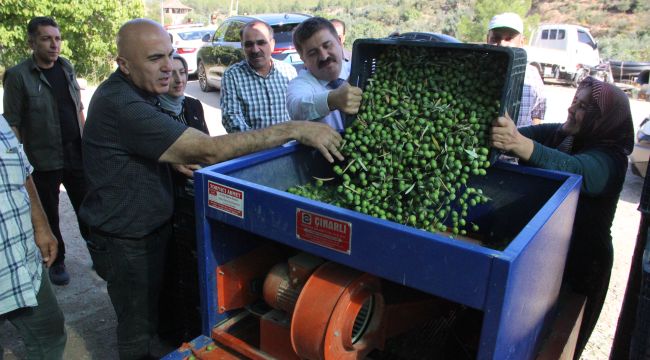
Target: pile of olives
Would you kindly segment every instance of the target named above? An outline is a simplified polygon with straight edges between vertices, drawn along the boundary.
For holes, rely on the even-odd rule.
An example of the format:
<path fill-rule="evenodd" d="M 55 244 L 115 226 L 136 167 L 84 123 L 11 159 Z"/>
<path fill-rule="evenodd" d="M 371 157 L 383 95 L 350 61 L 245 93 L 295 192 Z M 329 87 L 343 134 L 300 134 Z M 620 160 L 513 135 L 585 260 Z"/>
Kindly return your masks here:
<path fill-rule="evenodd" d="M 489 130 L 491 121 L 498 116 L 499 104 L 507 70 L 507 59 L 498 54 L 455 49 L 420 47 L 391 46 L 376 59 L 373 75 L 366 82 L 361 108 L 354 122 L 344 132 L 341 152 L 346 158 L 345 162 L 333 166 L 333 178 L 316 178 L 314 182 L 287 190 L 292 193 L 432 232 L 448 232 L 465 235 L 477 232 L 479 226 L 467 220 L 469 208 L 490 200 L 481 190 L 468 185 L 470 176 L 484 176 L 489 165 Z"/>

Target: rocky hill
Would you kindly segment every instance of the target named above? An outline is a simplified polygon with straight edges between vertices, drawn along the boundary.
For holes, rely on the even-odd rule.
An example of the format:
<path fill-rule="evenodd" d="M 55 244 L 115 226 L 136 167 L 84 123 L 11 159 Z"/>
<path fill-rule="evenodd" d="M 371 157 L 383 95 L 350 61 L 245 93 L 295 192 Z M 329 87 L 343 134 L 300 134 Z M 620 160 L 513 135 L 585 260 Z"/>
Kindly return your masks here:
<path fill-rule="evenodd" d="M 348 24 L 348 40 L 350 44 L 357 38 L 386 36 L 393 31 L 429 31 L 450 34 L 464 41 L 475 42 L 483 40 L 487 16 L 508 9 L 515 11 L 529 9 L 527 19 L 528 24 L 552 22 L 579 24 L 589 28 L 598 41 L 602 58 L 634 61 L 650 61 L 650 0 L 432 0 L 292 0 L 272 3 L 267 0 L 237 0 L 239 13 L 298 12 L 320 15 L 328 18 L 335 17 L 342 19 Z M 185 4 L 195 8 L 194 19 L 207 19 L 209 14 L 215 10 L 225 18 L 232 2 L 215 2 L 211 0 L 182 0 Z M 154 0 L 145 0 L 147 12 L 159 17 L 159 3 Z M 460 29 L 462 21 L 469 19 L 480 27 L 467 34 Z M 482 18 L 476 18 L 482 10 Z"/>

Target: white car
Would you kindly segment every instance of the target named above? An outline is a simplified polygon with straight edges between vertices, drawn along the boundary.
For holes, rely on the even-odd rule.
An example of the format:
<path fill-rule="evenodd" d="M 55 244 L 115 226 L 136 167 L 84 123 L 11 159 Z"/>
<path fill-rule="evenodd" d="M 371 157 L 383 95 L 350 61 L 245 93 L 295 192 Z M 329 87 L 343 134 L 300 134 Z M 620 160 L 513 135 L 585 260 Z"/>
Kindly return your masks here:
<path fill-rule="evenodd" d="M 633 151 L 629 156 L 630 163 L 632 167 L 632 172 L 636 175 L 643 177 L 645 177 L 647 171 L 648 163 L 650 156 L 650 116 L 642 121 L 637 133 Z"/>
<path fill-rule="evenodd" d="M 197 70 L 197 57 L 198 49 L 202 47 L 203 43 L 202 39 L 206 35 L 212 36 L 216 29 L 214 28 L 190 26 L 191 27 L 174 28 L 170 28 L 167 30 L 171 37 L 173 46 L 176 52 L 186 60 L 188 64 L 188 74 L 195 74 Z"/>

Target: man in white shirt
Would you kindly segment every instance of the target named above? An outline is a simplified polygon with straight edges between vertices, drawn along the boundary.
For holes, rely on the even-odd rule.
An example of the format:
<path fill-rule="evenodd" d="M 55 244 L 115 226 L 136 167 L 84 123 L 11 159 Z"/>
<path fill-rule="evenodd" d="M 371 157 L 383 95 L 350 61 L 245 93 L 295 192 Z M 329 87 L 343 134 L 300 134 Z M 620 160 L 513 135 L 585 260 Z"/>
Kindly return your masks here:
<path fill-rule="evenodd" d="M 321 17 L 313 17 L 306 20 L 295 29 L 293 37 L 294 45 L 303 61 L 306 70 L 301 71 L 296 78 L 290 81 L 287 92 L 287 109 L 292 119 L 302 119 L 326 123 L 338 131 L 343 131 L 345 123 L 345 114 L 353 115 L 358 112 L 362 96 L 362 89 L 349 85 L 347 81 L 350 74 L 350 63 L 344 59 L 342 46 L 336 30 L 330 21 Z"/>

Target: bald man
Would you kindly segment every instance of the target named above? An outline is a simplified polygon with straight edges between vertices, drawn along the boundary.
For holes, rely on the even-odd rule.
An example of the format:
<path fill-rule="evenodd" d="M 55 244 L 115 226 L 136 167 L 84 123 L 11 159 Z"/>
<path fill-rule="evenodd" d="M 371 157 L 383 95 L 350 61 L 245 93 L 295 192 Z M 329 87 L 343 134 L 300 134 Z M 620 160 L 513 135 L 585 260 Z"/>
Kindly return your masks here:
<path fill-rule="evenodd" d="M 343 159 L 338 150 L 341 140 L 341 136 L 326 125 L 302 121 L 291 121 L 264 129 L 216 137 L 211 137 L 175 121 L 161 110 L 157 96 L 168 91 L 172 69 L 172 46 L 167 33 L 159 24 L 147 19 L 136 19 L 126 23 L 120 28 L 117 38 L 118 55 L 117 59 L 118 69 L 96 89 L 90 104 L 83 140 L 84 162 L 88 185 L 88 194 L 80 208 L 81 217 L 90 227 L 90 234 L 87 244 L 97 272 L 107 283 L 108 292 L 117 315 L 118 350 L 121 359 L 140 359 L 150 357 L 150 343 L 157 325 L 157 308 L 165 248 L 171 236 L 170 220 L 173 208 L 172 187 L 169 164 L 191 176 L 191 167 L 182 164 L 215 163 L 296 140 L 318 149 L 328 161 L 333 162 L 333 157 Z"/>

